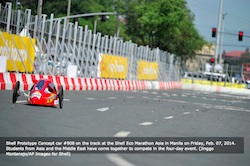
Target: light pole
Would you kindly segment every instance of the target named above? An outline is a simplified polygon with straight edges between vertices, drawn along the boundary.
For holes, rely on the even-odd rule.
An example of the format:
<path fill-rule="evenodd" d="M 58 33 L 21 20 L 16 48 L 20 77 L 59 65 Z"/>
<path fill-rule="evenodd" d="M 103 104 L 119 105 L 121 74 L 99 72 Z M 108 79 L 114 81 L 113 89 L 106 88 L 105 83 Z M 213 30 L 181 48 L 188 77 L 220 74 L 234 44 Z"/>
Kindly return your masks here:
<path fill-rule="evenodd" d="M 94 32 L 92 33 L 96 34 L 97 21 L 102 19 L 100 18 L 96 18 L 94 22 Z"/>
<path fill-rule="evenodd" d="M 43 0 L 38 0 L 38 4 L 37 11 L 38 18 L 39 20 L 42 13 L 42 8 Z"/>
<path fill-rule="evenodd" d="M 223 15 L 222 13 L 222 21 L 221 34 L 220 49 L 220 55 L 219 59 L 219 63 L 220 65 L 222 61 L 223 47 L 223 40 L 224 26 L 225 17 L 227 14 L 228 13 L 224 13 Z"/>
<path fill-rule="evenodd" d="M 67 13 L 67 17 L 71 16 L 70 15 L 71 4 L 71 0 L 68 0 Z M 67 21 L 68 23 L 68 20 Z"/>
<path fill-rule="evenodd" d="M 38 0 L 37 14 L 38 19 L 38 23 L 37 28 L 38 26 L 37 31 L 39 37 L 40 32 L 39 34 L 40 30 L 41 18 L 42 12 L 42 8 L 43 0 Z"/>
<path fill-rule="evenodd" d="M 219 48 L 218 50 L 220 38 L 220 32 L 219 32 L 221 28 L 221 22 L 222 10 L 223 0 L 220 0 L 220 7 L 219 12 L 218 25 L 217 30 L 218 28 L 216 40 L 215 53 L 214 58 L 215 56 L 215 66 L 217 63 L 218 58 L 218 54 Z"/>

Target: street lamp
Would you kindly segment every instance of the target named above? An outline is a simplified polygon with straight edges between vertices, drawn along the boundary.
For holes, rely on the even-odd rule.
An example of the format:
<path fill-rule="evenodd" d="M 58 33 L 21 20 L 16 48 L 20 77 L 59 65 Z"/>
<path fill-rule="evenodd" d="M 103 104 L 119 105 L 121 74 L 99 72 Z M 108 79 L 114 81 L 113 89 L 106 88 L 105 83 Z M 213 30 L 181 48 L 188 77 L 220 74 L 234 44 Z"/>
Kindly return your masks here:
<path fill-rule="evenodd" d="M 217 32 L 216 43 L 215 51 L 215 55 L 214 56 L 216 61 L 215 62 L 215 66 L 217 63 L 218 56 L 219 48 L 218 50 L 220 39 L 221 34 Z M 222 12 L 223 0 L 220 0 L 220 4 L 219 13 L 218 23 L 217 30 L 220 31 L 221 29 L 221 21 L 222 17 L 221 19 L 222 15 Z"/>
<path fill-rule="evenodd" d="M 96 34 L 96 29 L 98 19 L 99 20 L 101 20 L 101 18 L 96 18 L 94 22 L 94 32 L 92 33 Z"/>
<path fill-rule="evenodd" d="M 220 54 L 219 60 L 220 65 L 222 62 L 223 47 L 223 39 L 224 35 L 223 37 L 224 29 L 224 25 L 225 17 L 227 14 L 228 13 L 224 13 L 223 15 L 222 13 L 222 21 L 221 34 L 220 49 L 220 53 L 219 56 Z"/>
<path fill-rule="evenodd" d="M 110 18 L 108 17 L 110 16 L 104 15 L 106 16 L 102 16 L 101 18 L 96 18 L 94 22 L 94 33 L 93 31 L 94 35 L 96 32 L 97 22 L 98 20 L 105 21 L 107 21 L 105 20 Z M 104 19 L 104 18 L 105 18 L 105 19 Z"/>
<path fill-rule="evenodd" d="M 71 4 L 71 0 L 68 0 L 67 13 L 67 17 L 71 16 L 70 15 Z M 67 23 L 69 21 L 67 18 Z"/>

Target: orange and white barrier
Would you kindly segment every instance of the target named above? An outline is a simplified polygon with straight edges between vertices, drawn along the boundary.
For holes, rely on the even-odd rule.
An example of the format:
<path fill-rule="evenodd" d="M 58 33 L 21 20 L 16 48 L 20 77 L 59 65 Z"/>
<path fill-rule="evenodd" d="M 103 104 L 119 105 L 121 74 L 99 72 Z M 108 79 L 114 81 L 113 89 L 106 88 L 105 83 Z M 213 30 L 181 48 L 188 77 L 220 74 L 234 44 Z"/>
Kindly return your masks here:
<path fill-rule="evenodd" d="M 65 90 L 116 90 L 120 91 L 139 90 L 147 90 L 154 89 L 165 90 L 181 88 L 182 86 L 180 82 L 170 82 L 148 81 L 126 80 L 103 79 L 95 78 L 74 78 L 63 76 L 56 76 L 46 75 L 32 74 L 10 73 L 0 73 L 0 90 L 13 90 L 15 85 L 17 81 L 20 81 L 20 89 L 25 90 L 29 90 L 36 81 L 40 79 L 44 78 L 52 80 L 57 88 L 58 89 L 59 89 L 61 85 L 62 85 Z"/>

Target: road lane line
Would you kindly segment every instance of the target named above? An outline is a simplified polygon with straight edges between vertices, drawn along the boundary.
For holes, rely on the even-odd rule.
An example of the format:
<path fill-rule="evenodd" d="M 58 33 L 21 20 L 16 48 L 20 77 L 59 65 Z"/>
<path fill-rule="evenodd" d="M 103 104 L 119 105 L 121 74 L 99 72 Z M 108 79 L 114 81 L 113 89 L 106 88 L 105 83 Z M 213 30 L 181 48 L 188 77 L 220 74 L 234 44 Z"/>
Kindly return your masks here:
<path fill-rule="evenodd" d="M 165 117 L 163 118 L 168 120 L 169 119 L 175 118 L 172 116 L 167 116 L 169 117 Z"/>
<path fill-rule="evenodd" d="M 141 122 L 143 123 L 139 123 L 139 125 L 145 126 L 152 125 L 154 123 L 152 122 Z"/>
<path fill-rule="evenodd" d="M 101 108 L 97 109 L 97 111 L 104 112 L 108 110 L 110 108 L 108 107 L 103 107 L 105 108 Z"/>
<path fill-rule="evenodd" d="M 125 98 L 133 99 L 135 97 L 133 96 L 128 96 Z"/>
<path fill-rule="evenodd" d="M 190 114 L 190 112 L 183 112 L 184 115 Z"/>
<path fill-rule="evenodd" d="M 95 100 L 97 98 L 85 98 L 88 100 Z"/>
<path fill-rule="evenodd" d="M 108 99 L 117 99 L 117 97 L 108 97 Z"/>
<path fill-rule="evenodd" d="M 126 137 L 132 132 L 128 131 L 121 131 L 117 133 L 113 136 L 116 137 Z"/>
<path fill-rule="evenodd" d="M 108 159 L 116 165 L 119 166 L 135 166 L 135 165 L 124 159 L 120 156 L 117 154 L 108 154 L 106 155 Z"/>
<path fill-rule="evenodd" d="M 106 154 L 106 157 L 113 163 L 117 166 L 135 166 L 135 165 L 126 160 L 119 155 L 117 154 Z M 116 137 L 126 137 L 132 132 L 128 131 L 121 131 L 117 133 L 113 136 Z"/>

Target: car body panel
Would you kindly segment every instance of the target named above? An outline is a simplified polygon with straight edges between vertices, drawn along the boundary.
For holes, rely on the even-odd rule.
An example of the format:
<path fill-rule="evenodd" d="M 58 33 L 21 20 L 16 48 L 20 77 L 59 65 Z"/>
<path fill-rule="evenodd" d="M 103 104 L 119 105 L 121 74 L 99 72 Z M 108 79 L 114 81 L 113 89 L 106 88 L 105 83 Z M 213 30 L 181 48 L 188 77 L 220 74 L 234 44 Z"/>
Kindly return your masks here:
<path fill-rule="evenodd" d="M 29 95 L 28 93 L 28 98 L 27 100 L 29 104 L 35 105 L 52 106 L 58 106 L 59 104 L 59 99 L 57 91 L 55 87 L 55 86 L 51 80 L 47 79 L 42 79 L 38 81 L 37 81 L 30 90 Z"/>

